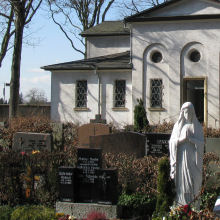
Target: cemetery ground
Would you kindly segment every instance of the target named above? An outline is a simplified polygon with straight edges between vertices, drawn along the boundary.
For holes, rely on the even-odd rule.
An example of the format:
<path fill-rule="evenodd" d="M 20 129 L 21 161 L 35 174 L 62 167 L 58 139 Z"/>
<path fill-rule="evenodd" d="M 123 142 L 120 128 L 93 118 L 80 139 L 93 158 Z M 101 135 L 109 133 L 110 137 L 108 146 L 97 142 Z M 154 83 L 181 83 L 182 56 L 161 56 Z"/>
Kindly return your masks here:
<path fill-rule="evenodd" d="M 21 117 L 12 120 L 7 126 L 0 128 L 0 220 L 23 220 L 42 219 L 49 220 L 56 219 L 60 220 L 71 219 L 76 219 L 77 213 L 72 212 L 70 216 L 55 211 L 57 201 L 70 202 L 87 202 L 94 203 L 101 201 L 101 207 L 110 205 L 120 207 L 120 215 L 113 219 L 160 219 L 164 216 L 168 219 L 218 219 L 213 212 L 214 205 L 220 193 L 220 181 L 219 170 L 220 160 L 218 154 L 213 152 L 205 152 L 203 166 L 203 185 L 199 197 L 201 202 L 200 211 L 194 211 L 192 205 L 181 207 L 166 208 L 167 204 L 159 204 L 159 197 L 164 203 L 169 200 L 172 189 L 169 178 L 163 180 L 163 175 L 159 171 L 160 164 L 166 164 L 169 159 L 166 153 L 160 152 L 160 156 L 156 155 L 157 150 L 152 154 L 143 153 L 144 146 L 142 140 L 145 133 L 171 133 L 173 125 L 168 123 L 146 127 L 139 136 L 132 132 L 132 126 L 126 126 L 123 131 L 112 127 L 110 134 L 101 136 L 98 132 L 97 140 L 94 136 L 88 140 L 93 147 L 93 152 L 101 142 L 106 147 L 98 151 L 99 156 L 93 156 L 101 159 L 92 161 L 78 152 L 79 144 L 84 145 L 82 149 L 88 148 L 87 143 L 82 143 L 79 136 L 79 125 L 68 123 L 62 125 L 51 123 L 48 119 L 36 117 L 26 118 Z M 71 173 L 71 168 L 76 176 L 81 179 L 80 186 L 70 197 L 72 187 L 67 194 L 60 187 L 70 182 L 74 184 L 74 180 L 65 175 Z M 109 219 L 105 212 L 90 210 L 82 218 L 89 220 L 100 220 Z M 212 128 L 204 129 L 205 137 L 220 138 L 220 131 Z M 34 133 L 29 144 L 25 144 L 26 138 L 19 132 Z M 100 178 L 91 177 L 91 167 L 99 167 L 98 171 Z M 90 175 L 89 183 L 84 181 L 84 172 Z M 109 147 L 104 140 L 104 136 L 115 146 Z M 133 144 L 133 149 L 130 145 L 126 150 L 126 139 Z M 87 184 L 95 188 L 87 192 Z M 39 132 L 43 135 L 41 139 L 37 139 Z M 48 134 L 51 135 L 51 143 L 48 138 Z M 110 178 L 114 182 L 107 184 Z M 123 142 L 124 148 L 118 143 Z M 108 171 L 113 177 L 109 176 Z M 38 148 L 34 149 L 37 144 Z M 117 172 L 117 180 L 115 177 Z"/>

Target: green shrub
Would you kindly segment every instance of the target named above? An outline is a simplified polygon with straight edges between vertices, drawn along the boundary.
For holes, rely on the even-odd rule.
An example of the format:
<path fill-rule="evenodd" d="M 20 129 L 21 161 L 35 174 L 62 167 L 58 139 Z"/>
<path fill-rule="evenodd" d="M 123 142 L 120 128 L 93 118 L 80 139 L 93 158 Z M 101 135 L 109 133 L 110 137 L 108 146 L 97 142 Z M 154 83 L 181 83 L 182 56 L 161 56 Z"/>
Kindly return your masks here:
<path fill-rule="evenodd" d="M 167 157 L 163 157 L 159 162 L 158 180 L 157 187 L 158 194 L 157 197 L 156 211 L 156 215 L 161 216 L 165 216 L 167 212 L 171 211 L 170 210 L 170 206 L 172 206 L 175 196 L 175 186 L 174 182 L 170 177 L 170 165 L 169 160 Z"/>
<path fill-rule="evenodd" d="M 129 195 L 130 194 L 123 193 L 119 198 L 118 205 L 122 207 L 123 213 L 123 217 L 125 218 L 129 217 L 146 216 L 151 216 L 154 210 L 155 210 L 156 202 L 156 196 L 152 195 L 150 196 L 145 194 L 137 193 Z"/>
<path fill-rule="evenodd" d="M 35 206 L 37 205 L 30 206 L 26 205 L 28 206 L 21 206 L 17 208 L 12 212 L 11 216 L 11 220 L 55 220 L 55 212 L 53 209 L 47 208 L 43 206 Z"/>
<path fill-rule="evenodd" d="M 9 206 L 0 206 L 0 220 L 10 220 L 12 212 L 13 212 L 14 208 L 13 208 Z"/>
<path fill-rule="evenodd" d="M 134 130 L 139 132 L 143 131 L 143 130 L 149 123 L 149 122 L 146 115 L 146 111 L 144 106 L 143 101 L 142 99 L 137 99 L 138 105 L 135 106 L 134 113 Z"/>

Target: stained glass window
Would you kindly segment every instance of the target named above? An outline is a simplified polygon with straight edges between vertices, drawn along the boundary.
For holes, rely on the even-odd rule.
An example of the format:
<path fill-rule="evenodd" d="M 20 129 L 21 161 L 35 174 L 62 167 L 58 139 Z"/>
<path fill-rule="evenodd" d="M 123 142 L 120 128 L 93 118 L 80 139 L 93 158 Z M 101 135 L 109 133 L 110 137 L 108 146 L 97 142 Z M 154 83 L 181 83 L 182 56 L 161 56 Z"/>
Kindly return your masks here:
<path fill-rule="evenodd" d="M 76 86 L 76 107 L 80 107 L 79 108 L 83 107 L 87 107 L 87 81 L 85 80 L 79 80 L 81 81 L 77 81 Z"/>
<path fill-rule="evenodd" d="M 152 103 L 150 103 L 152 108 L 162 108 L 162 102 L 163 90 L 163 86 L 162 79 L 151 79 L 151 97 L 150 102 Z"/>
<path fill-rule="evenodd" d="M 116 80 L 115 82 L 114 101 L 114 107 L 125 107 L 125 103 L 126 89 L 126 81 L 124 80 Z"/>

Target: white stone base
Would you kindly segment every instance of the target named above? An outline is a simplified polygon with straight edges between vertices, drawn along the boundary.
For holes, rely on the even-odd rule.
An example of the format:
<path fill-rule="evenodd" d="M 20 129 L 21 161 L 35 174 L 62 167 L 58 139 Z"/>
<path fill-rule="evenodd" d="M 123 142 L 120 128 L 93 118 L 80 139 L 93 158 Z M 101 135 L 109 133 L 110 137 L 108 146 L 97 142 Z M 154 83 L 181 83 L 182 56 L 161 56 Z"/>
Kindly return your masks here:
<path fill-rule="evenodd" d="M 106 205 L 90 203 L 78 203 L 60 202 L 56 202 L 56 213 L 63 213 L 67 215 L 67 214 L 75 217 L 78 219 L 82 219 L 87 217 L 87 216 L 90 212 L 95 211 L 100 212 L 105 214 L 107 219 L 114 219 L 119 217 L 120 215 L 121 210 L 120 209 L 117 205 Z"/>

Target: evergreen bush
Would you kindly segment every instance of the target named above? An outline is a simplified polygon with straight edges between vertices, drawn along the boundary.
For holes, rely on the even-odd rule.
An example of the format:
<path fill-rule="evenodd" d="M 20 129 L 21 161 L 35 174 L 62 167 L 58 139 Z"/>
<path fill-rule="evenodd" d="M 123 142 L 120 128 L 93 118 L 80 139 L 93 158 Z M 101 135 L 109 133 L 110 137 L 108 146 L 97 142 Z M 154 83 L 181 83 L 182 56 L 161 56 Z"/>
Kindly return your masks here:
<path fill-rule="evenodd" d="M 13 211 L 11 215 L 11 219 L 9 220 L 56 220 L 55 213 L 54 209 L 47 208 L 43 206 L 32 205 L 32 206 L 27 205 L 25 206 L 21 206 L 17 208 Z"/>
<path fill-rule="evenodd" d="M 3 206 L 0 206 L 0 220 L 10 220 L 12 212 L 13 212 L 14 208 L 11 207 L 7 205 Z"/>
<path fill-rule="evenodd" d="M 138 105 L 135 106 L 134 113 L 134 130 L 139 132 L 143 131 L 143 130 L 149 123 L 148 119 L 147 118 L 146 111 L 144 106 L 143 101 L 142 99 L 137 99 Z"/>
<path fill-rule="evenodd" d="M 174 200 L 175 196 L 175 186 L 174 182 L 170 177 L 170 163 L 168 158 L 167 157 L 163 157 L 159 162 L 158 178 L 157 187 L 158 195 L 157 195 L 156 214 L 158 216 L 165 216 L 167 212 L 169 212 Z"/>
<path fill-rule="evenodd" d="M 123 212 L 122 217 L 124 218 L 128 218 L 140 216 L 151 216 L 155 209 L 156 203 L 156 196 L 154 195 L 149 196 L 149 195 L 142 193 L 134 193 L 130 195 L 125 193 L 121 193 L 123 194 L 119 197 L 118 205 L 122 207 Z"/>

